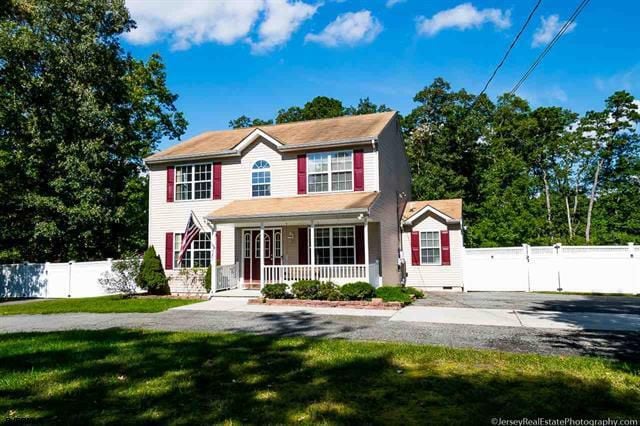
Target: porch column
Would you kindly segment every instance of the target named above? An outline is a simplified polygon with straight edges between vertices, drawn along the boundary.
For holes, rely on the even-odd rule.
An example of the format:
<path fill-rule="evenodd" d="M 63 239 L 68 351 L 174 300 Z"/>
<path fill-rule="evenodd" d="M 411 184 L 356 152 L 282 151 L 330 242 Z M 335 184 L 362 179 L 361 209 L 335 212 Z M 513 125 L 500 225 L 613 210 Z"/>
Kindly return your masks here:
<path fill-rule="evenodd" d="M 365 271 L 365 275 L 366 281 L 370 283 L 370 279 L 369 256 L 369 245 L 368 222 L 368 218 L 365 217 L 364 222 L 364 251 Z"/>
<path fill-rule="evenodd" d="M 310 260 L 309 264 L 311 265 L 311 275 L 308 279 L 315 279 L 315 223 L 312 219 L 311 223 L 310 232 Z"/>
<path fill-rule="evenodd" d="M 216 227 L 215 223 L 208 221 L 209 226 L 211 230 L 211 251 L 210 255 L 211 275 L 211 287 L 209 293 L 211 296 L 216 292 L 217 286 L 217 263 L 216 256 L 217 250 Z"/>
<path fill-rule="evenodd" d="M 265 275 L 265 264 L 264 255 L 265 251 L 264 236 L 265 235 L 264 230 L 264 223 L 261 223 L 260 226 L 260 286 L 261 290 L 264 286 L 265 280 L 264 273 Z"/>

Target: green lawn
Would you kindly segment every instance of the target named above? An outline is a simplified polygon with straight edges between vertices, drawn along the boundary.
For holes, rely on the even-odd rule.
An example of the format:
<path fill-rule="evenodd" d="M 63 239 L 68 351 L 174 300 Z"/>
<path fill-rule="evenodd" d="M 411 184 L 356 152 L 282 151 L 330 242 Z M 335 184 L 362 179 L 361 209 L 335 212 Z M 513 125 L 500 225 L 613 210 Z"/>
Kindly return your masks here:
<path fill-rule="evenodd" d="M 83 331 L 0 335 L 0 423 L 4 417 L 25 423 L 119 424 L 144 423 L 201 424 L 221 423 L 394 424 L 488 423 L 491 418 L 553 417 L 596 418 L 640 418 L 640 366 L 586 357 L 551 357 L 401 344 L 296 338 L 280 338 L 240 334 L 175 333 L 113 329 L 104 331 Z"/>
<path fill-rule="evenodd" d="M 195 300 L 160 298 L 145 298 L 145 297 L 125 299 L 119 296 L 106 296 L 104 297 L 66 299 L 44 300 L 18 304 L 4 304 L 0 303 L 0 315 L 35 314 L 54 314 L 80 312 L 103 313 L 115 313 L 138 312 L 146 313 L 153 312 L 160 312 L 175 307 L 202 301 L 200 300 Z"/>

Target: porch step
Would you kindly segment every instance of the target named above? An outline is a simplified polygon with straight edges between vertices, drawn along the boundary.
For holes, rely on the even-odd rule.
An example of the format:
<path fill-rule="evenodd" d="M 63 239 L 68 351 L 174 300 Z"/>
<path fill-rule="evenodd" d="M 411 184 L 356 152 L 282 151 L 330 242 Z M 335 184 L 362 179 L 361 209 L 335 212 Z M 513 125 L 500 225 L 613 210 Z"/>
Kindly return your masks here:
<path fill-rule="evenodd" d="M 251 290 L 260 290 L 260 283 L 245 283 L 243 286 L 244 289 Z"/>

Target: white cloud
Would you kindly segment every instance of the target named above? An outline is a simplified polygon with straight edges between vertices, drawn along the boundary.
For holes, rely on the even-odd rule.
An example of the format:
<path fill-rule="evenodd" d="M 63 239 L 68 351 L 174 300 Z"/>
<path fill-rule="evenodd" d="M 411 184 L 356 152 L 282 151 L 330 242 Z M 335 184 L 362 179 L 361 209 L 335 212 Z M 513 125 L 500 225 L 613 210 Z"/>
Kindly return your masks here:
<path fill-rule="evenodd" d="M 479 28 L 489 22 L 499 29 L 505 29 L 511 27 L 510 11 L 505 11 L 493 8 L 479 9 L 475 8 L 471 3 L 464 3 L 453 8 L 441 11 L 429 18 L 420 15 L 417 19 L 417 30 L 419 34 L 423 34 L 429 36 L 434 36 L 441 31 L 450 28 L 454 28 L 460 30 L 466 30 L 472 28 Z"/>
<path fill-rule="evenodd" d="M 329 24 L 318 34 L 307 34 L 304 41 L 315 42 L 328 46 L 333 47 L 341 45 L 347 45 L 351 46 L 362 43 L 369 43 L 373 41 L 382 30 L 382 26 L 378 20 L 367 10 L 363 10 L 355 13 L 350 12 L 338 16 L 334 21 Z"/>
<path fill-rule="evenodd" d="M 311 5 L 301 2 L 290 3 L 286 0 L 268 0 L 266 7 L 266 17 L 259 27 L 258 34 L 260 38 L 258 42 L 252 44 L 252 48 L 254 52 L 262 52 L 270 50 L 277 46 L 286 43 L 292 35 L 304 21 L 314 15 L 319 5 Z"/>
<path fill-rule="evenodd" d="M 407 0 L 387 0 L 386 3 L 386 7 L 389 8 L 390 8 L 396 5 L 397 4 L 405 2 Z"/>
<path fill-rule="evenodd" d="M 262 52 L 267 51 L 287 42 L 303 21 L 313 15 L 318 7 L 301 1 L 279 0 L 219 0 L 215 1 L 201 0 L 127 0 L 127 5 L 133 18 L 137 23 L 137 28 L 124 36 L 131 43 L 141 45 L 164 41 L 168 41 L 172 50 L 186 50 L 192 46 L 208 42 L 232 44 L 242 40 L 250 43 L 254 52 Z M 255 36 L 256 40 L 252 39 L 252 31 L 259 22 L 259 26 Z"/>
<path fill-rule="evenodd" d="M 555 36 L 562 26 L 565 25 L 566 21 L 559 22 L 559 15 L 551 15 L 546 18 L 541 16 L 541 24 L 535 31 L 532 42 L 532 47 L 546 46 Z M 564 34 L 568 34 L 574 30 L 577 24 L 574 22 L 567 27 Z"/>

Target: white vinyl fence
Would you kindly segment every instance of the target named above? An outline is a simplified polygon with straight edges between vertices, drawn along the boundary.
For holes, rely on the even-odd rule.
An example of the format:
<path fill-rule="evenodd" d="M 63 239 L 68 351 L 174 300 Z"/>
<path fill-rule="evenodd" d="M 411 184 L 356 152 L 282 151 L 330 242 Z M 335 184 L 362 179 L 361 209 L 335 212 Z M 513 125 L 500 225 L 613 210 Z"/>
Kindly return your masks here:
<path fill-rule="evenodd" d="M 636 294 L 640 293 L 640 246 L 629 245 L 625 246 L 562 246 L 558 244 L 554 246 L 530 246 L 498 248 L 465 249 L 464 268 L 464 291 L 549 291 L 615 293 L 627 293 Z"/>
<path fill-rule="evenodd" d="M 0 265 L 0 297 L 9 298 L 25 298 L 29 297 L 48 298 L 71 298 L 102 296 L 108 294 L 98 281 L 102 274 L 111 269 L 111 259 L 106 261 L 86 262 L 50 263 L 34 264 L 26 263 L 22 264 Z"/>

